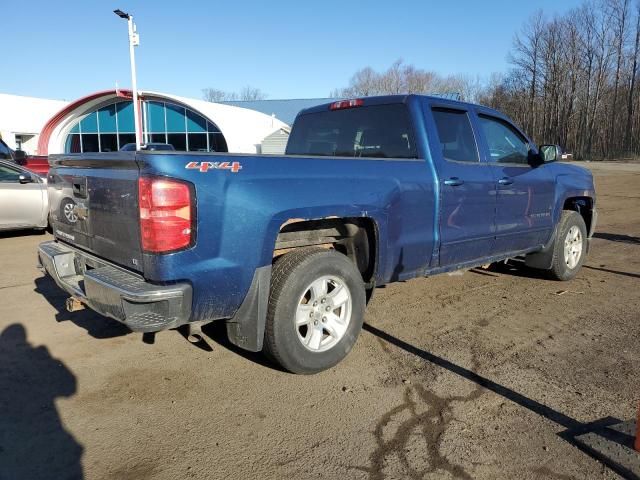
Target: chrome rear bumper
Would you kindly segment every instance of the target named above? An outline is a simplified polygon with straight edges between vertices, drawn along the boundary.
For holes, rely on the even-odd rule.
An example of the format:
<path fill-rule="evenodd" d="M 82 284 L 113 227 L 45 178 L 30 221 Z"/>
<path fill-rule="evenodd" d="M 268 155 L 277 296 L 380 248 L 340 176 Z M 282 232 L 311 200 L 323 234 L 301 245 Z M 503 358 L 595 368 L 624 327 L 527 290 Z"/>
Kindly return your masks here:
<path fill-rule="evenodd" d="M 134 331 L 151 332 L 174 328 L 190 321 L 192 290 L 188 283 L 180 283 L 168 285 L 158 285 L 147 282 L 140 276 L 56 241 L 40 243 L 38 254 L 40 265 L 55 281 L 59 287 L 98 313 L 121 322 Z"/>

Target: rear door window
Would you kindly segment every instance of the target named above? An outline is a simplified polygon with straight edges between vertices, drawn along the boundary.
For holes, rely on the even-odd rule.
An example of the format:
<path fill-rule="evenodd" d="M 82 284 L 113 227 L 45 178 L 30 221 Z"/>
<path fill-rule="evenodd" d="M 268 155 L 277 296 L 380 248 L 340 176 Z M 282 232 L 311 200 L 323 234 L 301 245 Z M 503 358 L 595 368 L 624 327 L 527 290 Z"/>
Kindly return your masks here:
<path fill-rule="evenodd" d="M 454 161 L 471 162 L 475 163 L 479 162 L 479 158 L 477 146 L 469 118 L 467 112 L 459 110 L 442 108 L 433 108 L 432 111 L 438 134 L 443 156 L 446 160 Z"/>
<path fill-rule="evenodd" d="M 415 138 L 406 104 L 388 104 L 309 113 L 301 115 L 297 118 L 289 139 L 286 151 L 286 155 L 332 156 L 389 158 L 417 158 Z"/>

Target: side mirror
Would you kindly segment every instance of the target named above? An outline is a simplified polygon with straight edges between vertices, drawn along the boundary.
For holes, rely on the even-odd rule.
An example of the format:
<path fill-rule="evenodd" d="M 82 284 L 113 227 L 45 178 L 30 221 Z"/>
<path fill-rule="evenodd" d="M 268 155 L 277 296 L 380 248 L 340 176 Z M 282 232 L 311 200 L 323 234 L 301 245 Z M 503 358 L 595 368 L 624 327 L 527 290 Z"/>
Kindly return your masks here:
<path fill-rule="evenodd" d="M 543 145 L 539 147 L 539 152 L 542 162 L 545 163 L 557 161 L 561 159 L 562 151 L 561 147 L 558 145 Z"/>
<path fill-rule="evenodd" d="M 20 174 L 18 178 L 20 184 L 23 184 L 32 183 L 34 180 L 32 176 L 23 174 Z"/>
<path fill-rule="evenodd" d="M 27 155 L 25 151 L 21 150 L 15 150 L 13 153 L 13 157 L 15 161 L 23 161 L 26 159 Z"/>

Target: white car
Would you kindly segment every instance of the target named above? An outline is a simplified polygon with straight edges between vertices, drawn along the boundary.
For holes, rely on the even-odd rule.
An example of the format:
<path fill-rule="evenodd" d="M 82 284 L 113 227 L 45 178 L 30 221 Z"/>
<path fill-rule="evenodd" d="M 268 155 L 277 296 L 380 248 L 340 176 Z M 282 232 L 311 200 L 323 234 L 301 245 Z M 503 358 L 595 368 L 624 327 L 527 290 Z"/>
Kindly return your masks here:
<path fill-rule="evenodd" d="M 47 228 L 49 209 L 46 179 L 10 161 L 0 159 L 0 230 L 26 229 L 30 228 L 41 229 Z"/>

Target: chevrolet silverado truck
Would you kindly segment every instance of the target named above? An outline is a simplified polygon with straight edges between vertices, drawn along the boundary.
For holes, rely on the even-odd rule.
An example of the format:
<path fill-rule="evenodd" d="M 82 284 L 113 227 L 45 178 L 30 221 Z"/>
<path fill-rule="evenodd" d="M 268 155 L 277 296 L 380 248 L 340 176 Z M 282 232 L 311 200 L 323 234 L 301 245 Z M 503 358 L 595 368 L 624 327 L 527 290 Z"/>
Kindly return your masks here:
<path fill-rule="evenodd" d="M 51 155 L 48 187 L 55 240 L 39 245 L 39 262 L 63 290 L 70 294 L 70 309 L 87 306 L 126 325 L 133 331 L 152 332 L 184 326 L 195 332 L 200 325 L 217 320 L 225 321 L 230 342 L 244 349 L 264 352 L 291 372 L 309 374 L 332 367 L 348 354 L 360 333 L 366 304 L 376 286 L 523 257 L 528 266 L 547 271 L 551 279 L 571 280 L 582 267 L 596 223 L 595 193 L 592 176 L 586 169 L 557 161 L 560 150 L 555 144 L 538 147 L 507 116 L 482 106 L 425 96 L 405 95 L 345 100 L 304 110 L 296 117 L 284 156 L 152 151 Z M 61 207 L 71 205 L 74 215 L 69 218 Z"/>

